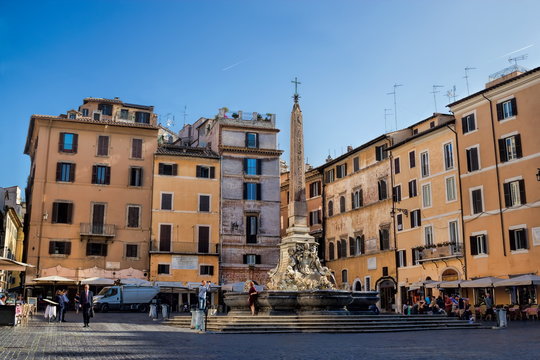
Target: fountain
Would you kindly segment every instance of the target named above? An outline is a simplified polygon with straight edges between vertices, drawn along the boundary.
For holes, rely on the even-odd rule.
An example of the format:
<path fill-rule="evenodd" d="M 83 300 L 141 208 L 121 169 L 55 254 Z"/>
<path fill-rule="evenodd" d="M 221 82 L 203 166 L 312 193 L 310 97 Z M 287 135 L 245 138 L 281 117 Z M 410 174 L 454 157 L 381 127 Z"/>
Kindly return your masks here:
<path fill-rule="evenodd" d="M 280 257 L 277 266 L 269 272 L 270 280 L 266 286 L 267 290 L 260 292 L 257 301 L 257 307 L 260 314 L 275 315 L 327 315 L 372 314 L 368 307 L 378 301 L 378 293 L 373 291 L 363 292 L 355 292 L 335 289 L 333 276 L 329 269 L 321 264 L 317 254 L 317 242 L 309 233 L 309 228 L 307 224 L 307 207 L 305 193 L 305 173 L 302 112 L 298 103 L 299 97 L 295 90 L 293 110 L 291 116 L 290 149 L 290 167 L 289 188 L 290 198 L 288 206 L 289 227 L 286 235 L 280 243 Z M 231 309 L 229 315 L 245 315 L 250 314 L 248 306 L 247 282 L 243 292 L 229 292 L 224 295 L 224 302 Z"/>

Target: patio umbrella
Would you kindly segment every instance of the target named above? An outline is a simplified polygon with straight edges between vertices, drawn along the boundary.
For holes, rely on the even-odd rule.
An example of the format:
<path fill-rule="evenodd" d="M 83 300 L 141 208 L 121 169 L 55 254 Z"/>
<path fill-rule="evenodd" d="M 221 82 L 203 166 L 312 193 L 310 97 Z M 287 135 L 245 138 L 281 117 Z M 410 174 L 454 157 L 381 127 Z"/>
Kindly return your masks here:
<path fill-rule="evenodd" d="M 132 278 L 130 279 L 120 279 L 121 283 L 121 284 L 126 285 L 145 286 L 152 286 L 152 283 L 148 281 L 143 279 Z"/>
<path fill-rule="evenodd" d="M 81 281 L 81 284 L 86 285 L 84 284 L 93 285 L 112 285 L 114 284 L 114 280 L 106 278 L 94 277 L 90 278 L 88 278 Z"/>
<path fill-rule="evenodd" d="M 57 283 L 66 284 L 75 284 L 78 282 L 75 280 L 71 279 L 60 276 L 54 275 L 51 276 L 48 276 L 39 278 L 35 278 L 31 281 L 36 282 L 42 284 L 53 284 L 53 297 L 56 287 Z"/>
<path fill-rule="evenodd" d="M 461 284 L 462 282 L 463 284 L 463 280 L 456 280 L 452 281 L 445 281 L 441 282 L 438 284 L 438 288 L 459 288 Z"/>
<path fill-rule="evenodd" d="M 540 285 L 540 276 L 536 275 L 523 275 L 521 276 L 520 276 L 508 279 L 502 280 L 494 284 L 495 287 L 522 286 L 533 285 Z"/>
<path fill-rule="evenodd" d="M 425 287 L 428 288 L 438 288 L 439 286 L 442 282 L 443 281 L 433 281 L 431 282 L 426 284 Z"/>
<path fill-rule="evenodd" d="M 0 270 L 11 271 L 25 271 L 27 267 L 35 267 L 32 265 L 28 264 L 4 257 L 0 257 Z"/>
<path fill-rule="evenodd" d="M 459 285 L 463 288 L 486 288 L 496 286 L 495 284 L 503 280 L 499 278 L 495 277 L 483 277 L 485 278 L 481 278 L 473 280 L 464 281 Z"/>

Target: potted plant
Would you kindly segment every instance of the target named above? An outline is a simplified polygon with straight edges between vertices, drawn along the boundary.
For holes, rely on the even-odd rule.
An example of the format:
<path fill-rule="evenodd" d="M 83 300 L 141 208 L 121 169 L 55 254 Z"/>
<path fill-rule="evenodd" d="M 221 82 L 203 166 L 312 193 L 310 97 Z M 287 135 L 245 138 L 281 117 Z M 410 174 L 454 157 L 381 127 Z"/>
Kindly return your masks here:
<path fill-rule="evenodd" d="M 238 119 L 239 118 L 239 114 L 235 112 L 235 113 L 232 114 L 232 116 L 234 119 Z"/>

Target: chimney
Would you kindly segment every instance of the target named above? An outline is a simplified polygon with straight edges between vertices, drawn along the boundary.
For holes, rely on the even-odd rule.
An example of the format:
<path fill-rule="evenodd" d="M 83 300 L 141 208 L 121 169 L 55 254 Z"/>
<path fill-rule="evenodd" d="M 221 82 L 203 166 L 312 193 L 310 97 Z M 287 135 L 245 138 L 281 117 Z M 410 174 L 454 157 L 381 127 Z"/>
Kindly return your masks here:
<path fill-rule="evenodd" d="M 353 150 L 353 146 L 349 145 L 347 147 L 347 152 L 351 152 Z"/>

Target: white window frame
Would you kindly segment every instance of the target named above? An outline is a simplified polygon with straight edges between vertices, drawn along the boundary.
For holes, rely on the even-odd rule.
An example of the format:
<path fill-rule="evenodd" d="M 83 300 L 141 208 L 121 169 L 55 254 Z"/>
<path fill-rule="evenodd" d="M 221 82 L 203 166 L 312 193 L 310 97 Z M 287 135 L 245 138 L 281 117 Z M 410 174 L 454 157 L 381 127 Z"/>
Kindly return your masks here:
<path fill-rule="evenodd" d="M 398 251 L 398 267 L 400 268 L 405 267 L 406 250 L 402 249 L 401 249 L 399 250 Z"/>
<path fill-rule="evenodd" d="M 480 152 L 480 144 L 476 144 L 465 148 L 465 166 L 467 163 L 467 150 L 469 150 L 476 147 L 477 151 L 478 167 L 479 168 L 471 171 L 470 172 L 468 168 L 467 171 L 467 172 L 472 173 L 478 171 L 480 171 L 482 168 Z"/>
<path fill-rule="evenodd" d="M 424 226 L 424 244 L 427 246 L 434 245 L 435 243 L 433 228 L 433 225 L 429 224 L 431 225 L 428 225 Z M 429 232 L 428 230 L 429 228 Z"/>
<path fill-rule="evenodd" d="M 408 184 L 414 181 L 415 186 L 414 187 L 414 195 L 408 194 L 409 198 L 416 197 L 418 196 L 418 179 L 414 178 L 414 179 L 409 180 Z M 408 186 L 409 188 L 409 185 Z"/>
<path fill-rule="evenodd" d="M 449 220 L 448 223 L 448 238 L 450 243 L 452 243 L 452 232 L 451 230 L 452 228 L 450 224 L 455 223 L 455 244 L 459 244 L 460 243 L 459 230 L 459 223 L 458 219 L 453 219 L 455 220 Z"/>
<path fill-rule="evenodd" d="M 462 135 L 466 136 L 467 135 L 474 133 L 477 131 L 478 131 L 478 120 L 476 112 L 476 110 L 474 110 L 474 111 L 466 113 L 467 114 L 461 115 L 460 120 L 461 122 L 461 119 L 470 115 L 473 115 L 474 117 L 475 124 L 475 128 L 465 133 L 463 133 L 463 128 L 462 131 Z M 457 123 L 457 120 L 456 121 Z"/>
<path fill-rule="evenodd" d="M 432 191 L 431 182 L 427 182 L 427 183 L 422 184 L 421 188 L 422 192 L 422 207 L 423 209 L 430 208 L 433 206 L 433 202 Z M 427 193 L 427 197 L 425 189 L 428 189 Z"/>
<path fill-rule="evenodd" d="M 165 192 L 160 192 L 160 206 L 159 210 L 164 211 L 173 211 L 174 209 L 174 192 L 167 192 L 163 191 Z M 163 194 L 170 194 L 171 196 L 171 209 L 163 209 Z"/>
<path fill-rule="evenodd" d="M 420 153 L 420 174 L 422 178 L 424 178 L 429 177 L 431 172 L 430 171 L 429 156 L 429 152 L 430 151 L 426 150 Z M 424 173 L 424 167 L 427 171 L 427 173 Z M 425 163 L 424 161 L 425 158 Z"/>
<path fill-rule="evenodd" d="M 444 144 L 443 145 L 443 156 L 444 168 L 445 170 L 449 170 L 454 169 L 455 165 L 454 156 L 454 149 L 453 142 L 448 142 Z M 446 150 L 447 146 L 450 146 L 449 158 L 451 163 L 449 167 L 447 167 L 447 152 Z"/>
<path fill-rule="evenodd" d="M 474 232 L 470 235 L 476 237 L 478 254 L 477 255 L 473 255 L 473 257 L 484 257 L 488 256 L 489 247 L 488 242 L 487 236 L 488 232 L 486 231 L 480 231 L 478 232 Z M 484 252 L 480 252 L 479 250 L 480 248 L 478 240 L 479 235 L 480 236 L 484 236 L 485 238 L 485 245 L 483 248 Z"/>
<path fill-rule="evenodd" d="M 446 203 L 449 203 L 457 201 L 457 193 L 456 180 L 454 175 L 446 177 L 445 178 L 445 193 Z M 451 178 L 452 180 L 452 186 L 453 198 L 452 200 L 449 196 L 449 182 L 448 182 Z"/>
<path fill-rule="evenodd" d="M 484 196 L 483 185 L 478 186 L 469 188 L 469 195 L 470 209 L 470 213 L 471 215 L 475 215 L 483 213 L 486 211 L 484 199 Z M 472 192 L 476 190 L 481 190 L 482 210 L 480 213 L 475 213 L 474 210 L 473 203 L 473 199 Z"/>
<path fill-rule="evenodd" d="M 420 213 L 420 214 L 414 226 L 410 227 L 414 229 L 415 228 L 419 227 L 421 222 L 420 215 L 421 217 L 421 210 Z M 417 211 L 419 211 L 420 209 L 416 208 L 418 209 L 411 209 L 410 214 L 411 218 L 412 217 L 414 212 Z"/>
<path fill-rule="evenodd" d="M 158 276 L 161 275 L 172 275 L 172 272 L 171 263 L 158 263 L 156 269 L 156 273 Z M 168 265 L 169 267 L 169 272 L 167 273 L 159 273 L 159 265 Z"/>
<path fill-rule="evenodd" d="M 371 291 L 371 276 L 365 276 L 364 279 L 364 291 Z M 368 288 L 366 286 L 368 283 L 370 288 Z"/>
<path fill-rule="evenodd" d="M 126 207 L 126 228 L 131 229 L 140 229 L 141 227 L 142 210 L 142 206 L 137 204 L 127 204 Z M 129 224 L 129 208 L 132 207 L 139 208 L 138 225 L 137 227 L 130 227 Z"/>
<path fill-rule="evenodd" d="M 197 198 L 198 202 L 197 207 L 197 212 L 202 213 L 211 213 L 212 211 L 212 196 L 213 195 L 209 194 L 198 193 L 198 197 Z M 209 210 L 207 211 L 202 211 L 200 210 L 201 200 L 201 196 L 208 196 L 209 200 L 208 202 L 209 208 Z"/>

